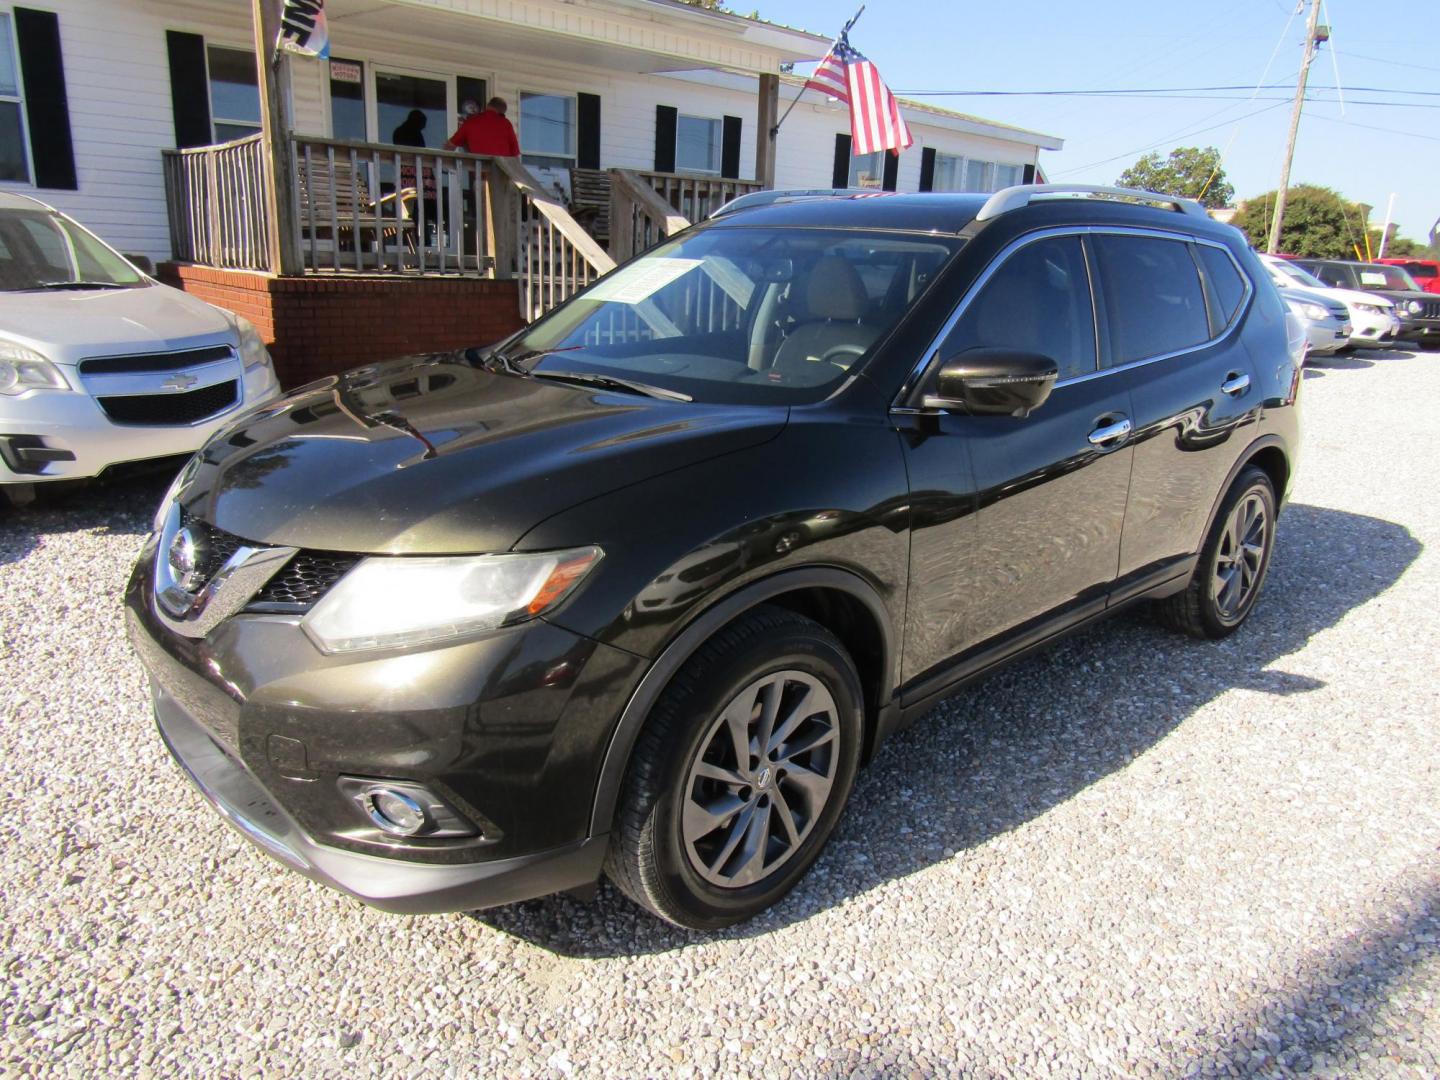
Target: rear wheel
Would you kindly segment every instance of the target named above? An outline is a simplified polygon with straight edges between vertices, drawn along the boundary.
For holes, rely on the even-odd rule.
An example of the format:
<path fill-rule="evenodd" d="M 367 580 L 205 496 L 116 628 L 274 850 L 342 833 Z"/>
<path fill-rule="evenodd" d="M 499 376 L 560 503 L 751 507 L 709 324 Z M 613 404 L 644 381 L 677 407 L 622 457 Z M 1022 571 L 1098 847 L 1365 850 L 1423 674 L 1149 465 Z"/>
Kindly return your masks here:
<path fill-rule="evenodd" d="M 1268 568 L 1275 537 L 1276 503 L 1274 488 L 1266 472 L 1253 466 L 1244 469 L 1226 496 L 1202 551 L 1194 575 L 1184 591 L 1159 602 L 1158 609 L 1162 619 L 1170 626 L 1201 638 L 1219 639 L 1233 633 L 1245 621 L 1258 598 Z"/>
<path fill-rule="evenodd" d="M 714 929 L 744 920 L 773 905 L 797 883 L 818 856 L 838 820 L 851 789 L 859 759 L 862 693 L 853 663 L 840 642 L 818 623 L 779 608 L 758 608 L 717 634 L 679 671 L 656 704 L 634 749 L 606 867 L 607 875 L 633 900 L 669 922 L 696 929 Z"/>

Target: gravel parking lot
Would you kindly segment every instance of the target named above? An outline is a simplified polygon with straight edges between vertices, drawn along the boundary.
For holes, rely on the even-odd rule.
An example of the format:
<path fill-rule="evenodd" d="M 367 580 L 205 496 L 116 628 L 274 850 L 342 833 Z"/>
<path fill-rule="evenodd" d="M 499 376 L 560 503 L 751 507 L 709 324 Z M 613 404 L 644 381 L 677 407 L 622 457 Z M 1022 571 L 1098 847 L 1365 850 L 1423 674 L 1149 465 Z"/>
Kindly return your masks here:
<path fill-rule="evenodd" d="M 151 726 L 140 671 L 123 636 L 119 594 L 164 481 L 111 486 L 20 513 L 0 511 L 0 748 L 5 798 L 0 866 L 0 1075 L 130 1072 L 165 1074 L 902 1076 L 939 1074 L 1436 1076 L 1440 1071 L 1440 512 L 1435 472 L 1440 353 L 1389 353 L 1321 360 L 1306 375 L 1306 449 L 1264 598 L 1246 630 L 1218 646 L 1172 637 L 1141 613 L 1127 614 L 957 696 L 889 745 L 862 778 L 836 841 L 797 894 L 760 922 L 709 937 L 657 924 L 607 886 L 592 904 L 558 897 L 474 915 L 405 918 L 372 911 L 282 870 L 227 829 L 171 764 Z"/>

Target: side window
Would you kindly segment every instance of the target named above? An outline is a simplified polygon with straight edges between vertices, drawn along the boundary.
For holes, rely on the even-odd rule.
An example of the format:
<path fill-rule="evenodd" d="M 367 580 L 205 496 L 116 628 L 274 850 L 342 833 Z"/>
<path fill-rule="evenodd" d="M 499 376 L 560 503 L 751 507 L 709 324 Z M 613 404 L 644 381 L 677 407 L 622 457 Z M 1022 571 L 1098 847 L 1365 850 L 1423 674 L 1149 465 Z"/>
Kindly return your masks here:
<path fill-rule="evenodd" d="M 1211 337 L 1199 274 L 1185 242 L 1140 236 L 1098 235 L 1093 239 L 1104 293 L 1112 346 L 1113 363 L 1117 365 L 1174 352 L 1204 343 Z"/>
<path fill-rule="evenodd" d="M 1328 285 L 1343 288 L 1351 288 L 1352 284 L 1346 272 L 1344 267 L 1327 264 L 1317 264 L 1307 268 Z"/>
<path fill-rule="evenodd" d="M 1197 244 L 1195 247 L 1215 306 L 1216 324 L 1214 328 L 1217 333 L 1227 327 L 1234 320 L 1245 293 L 1245 281 L 1230 256 L 1220 249 L 1206 244 Z"/>
<path fill-rule="evenodd" d="M 1042 354 L 1056 360 L 1061 380 L 1093 372 L 1097 369 L 1094 319 L 1088 275 L 1080 238 L 1073 236 L 1048 237 L 1022 247 L 1006 260 L 971 302 L 940 349 L 944 360 L 965 349 L 984 346 L 1008 347 Z"/>

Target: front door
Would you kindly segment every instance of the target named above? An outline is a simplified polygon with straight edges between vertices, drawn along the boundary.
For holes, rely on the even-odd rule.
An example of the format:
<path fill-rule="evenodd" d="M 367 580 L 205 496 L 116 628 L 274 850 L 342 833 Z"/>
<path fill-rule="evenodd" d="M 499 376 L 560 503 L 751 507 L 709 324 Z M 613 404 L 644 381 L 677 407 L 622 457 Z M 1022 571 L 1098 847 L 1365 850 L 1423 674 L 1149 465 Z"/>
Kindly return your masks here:
<path fill-rule="evenodd" d="M 917 415 L 905 436 L 912 495 L 911 579 L 903 676 L 919 697 L 968 658 L 980 660 L 1103 606 L 1116 573 L 1131 465 L 1129 390 L 1119 374 L 1101 371 L 1087 257 L 1080 236 L 1052 234 L 1026 242 L 1008 254 L 967 305 L 938 352 L 945 359 L 976 346 L 1004 346 L 1045 354 L 1056 361 L 1061 375 L 1049 399 L 1029 416 Z"/>

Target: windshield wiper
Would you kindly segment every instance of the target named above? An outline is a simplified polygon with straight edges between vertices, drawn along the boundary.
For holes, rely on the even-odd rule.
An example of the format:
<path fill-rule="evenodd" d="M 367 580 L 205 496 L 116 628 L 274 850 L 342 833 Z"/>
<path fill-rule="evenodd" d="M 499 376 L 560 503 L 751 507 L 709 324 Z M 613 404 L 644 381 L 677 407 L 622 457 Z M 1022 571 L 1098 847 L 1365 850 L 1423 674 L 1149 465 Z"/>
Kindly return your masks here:
<path fill-rule="evenodd" d="M 52 282 L 40 282 L 34 287 L 40 289 L 72 289 L 76 290 L 87 289 L 126 289 L 132 286 L 111 282 L 85 281 L 54 281 Z"/>
<path fill-rule="evenodd" d="M 636 381 L 597 373 L 565 371 L 533 370 L 529 373 L 534 377 L 551 379 L 601 387 L 656 398 L 686 402 L 693 402 L 693 397 L 681 392 Z"/>

